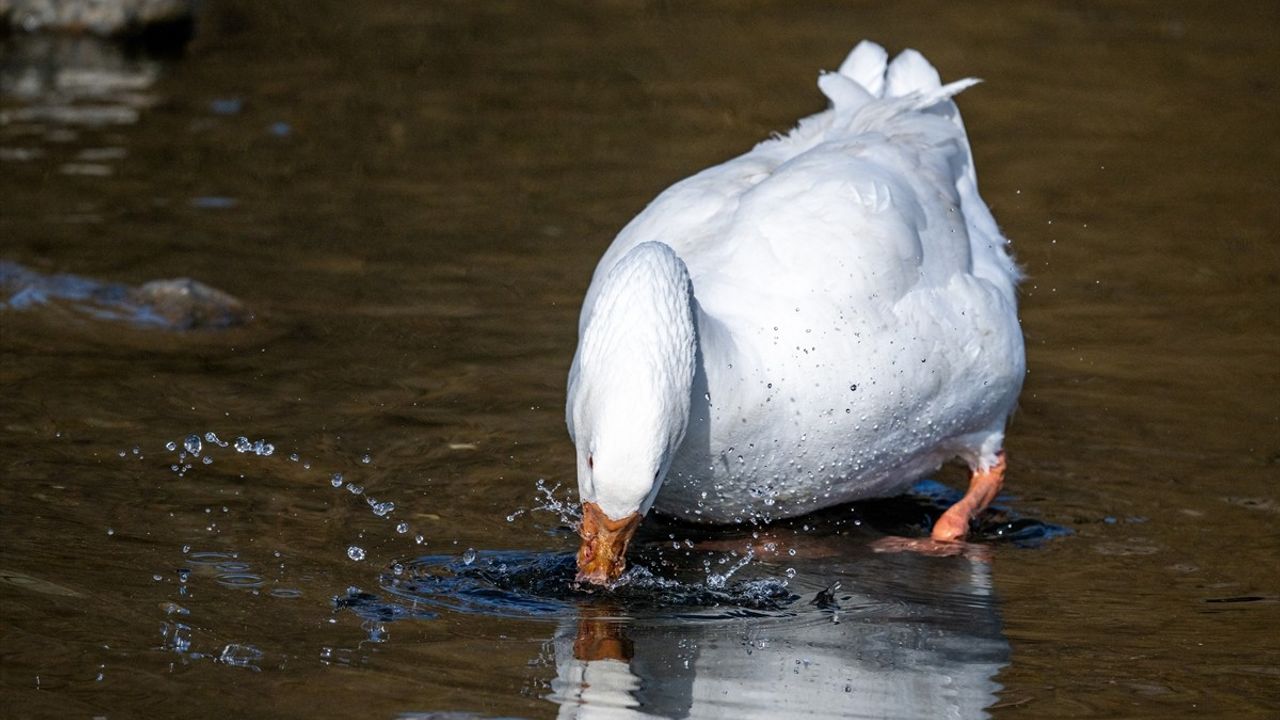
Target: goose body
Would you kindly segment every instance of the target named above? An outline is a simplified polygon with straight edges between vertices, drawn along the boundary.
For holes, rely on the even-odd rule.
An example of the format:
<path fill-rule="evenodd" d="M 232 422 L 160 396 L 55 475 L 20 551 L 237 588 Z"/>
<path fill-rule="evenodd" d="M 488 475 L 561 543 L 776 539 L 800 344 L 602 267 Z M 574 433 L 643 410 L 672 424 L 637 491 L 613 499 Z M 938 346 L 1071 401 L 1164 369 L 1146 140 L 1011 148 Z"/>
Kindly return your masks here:
<path fill-rule="evenodd" d="M 703 171 L 667 189 L 623 229 L 601 259 L 582 307 L 579 345 L 569 377 L 567 423 L 578 450 L 579 493 L 606 526 L 653 509 L 689 520 L 719 523 L 787 517 L 854 500 L 896 494 L 957 456 L 979 473 L 998 465 L 1006 421 L 1014 406 L 1026 369 L 1016 306 L 1017 269 L 977 186 L 968 140 L 952 96 L 975 82 L 970 79 L 943 86 L 935 69 L 916 51 L 905 51 L 889 63 L 884 48 L 864 40 L 835 72 L 818 79 L 832 106 L 738 157 Z"/>

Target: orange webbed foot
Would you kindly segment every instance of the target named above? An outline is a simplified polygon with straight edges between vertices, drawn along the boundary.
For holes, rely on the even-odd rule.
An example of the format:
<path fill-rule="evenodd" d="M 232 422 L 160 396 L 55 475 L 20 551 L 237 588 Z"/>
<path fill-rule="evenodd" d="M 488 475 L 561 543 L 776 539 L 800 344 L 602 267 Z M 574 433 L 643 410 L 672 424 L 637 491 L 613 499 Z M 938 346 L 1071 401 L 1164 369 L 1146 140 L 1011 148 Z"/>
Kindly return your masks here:
<path fill-rule="evenodd" d="M 1006 466 L 1005 455 L 1003 451 L 996 455 L 996 462 L 988 468 L 976 468 L 972 473 L 968 490 L 962 499 L 949 508 L 935 523 L 931 533 L 932 540 L 940 542 L 952 542 L 961 541 L 967 536 L 971 520 L 988 507 L 998 494 L 1002 486 Z"/>

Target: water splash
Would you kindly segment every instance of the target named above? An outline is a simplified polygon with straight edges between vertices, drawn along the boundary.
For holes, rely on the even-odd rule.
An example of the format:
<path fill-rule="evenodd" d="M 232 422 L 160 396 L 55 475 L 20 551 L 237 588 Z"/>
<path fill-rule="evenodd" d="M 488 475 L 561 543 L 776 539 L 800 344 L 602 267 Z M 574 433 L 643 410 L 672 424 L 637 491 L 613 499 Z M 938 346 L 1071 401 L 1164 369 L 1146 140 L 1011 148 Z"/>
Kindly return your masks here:
<path fill-rule="evenodd" d="M 659 611 L 672 619 L 741 617 L 749 615 L 786 613 L 797 598 L 782 580 L 770 577 L 726 580 L 716 588 L 701 578 L 685 579 L 658 575 L 645 565 L 635 563 L 609 588 L 582 587 L 575 584 L 576 564 L 573 553 L 474 552 L 470 550 L 462 556 L 428 556 L 402 563 L 402 573 L 384 572 L 380 585 L 394 600 L 382 602 L 388 606 L 407 601 L 411 607 L 427 606 L 469 613 L 514 617 L 575 617 L 581 606 L 602 603 L 622 603 L 629 612 Z"/>
<path fill-rule="evenodd" d="M 581 507 L 571 493 L 568 498 L 561 500 L 557 495 L 563 485 L 559 482 L 552 487 L 548 487 L 545 480 L 540 478 L 536 483 L 535 488 L 537 495 L 532 510 L 556 514 L 562 524 L 575 528 L 581 522 Z M 523 512 L 522 508 L 517 512 Z"/>

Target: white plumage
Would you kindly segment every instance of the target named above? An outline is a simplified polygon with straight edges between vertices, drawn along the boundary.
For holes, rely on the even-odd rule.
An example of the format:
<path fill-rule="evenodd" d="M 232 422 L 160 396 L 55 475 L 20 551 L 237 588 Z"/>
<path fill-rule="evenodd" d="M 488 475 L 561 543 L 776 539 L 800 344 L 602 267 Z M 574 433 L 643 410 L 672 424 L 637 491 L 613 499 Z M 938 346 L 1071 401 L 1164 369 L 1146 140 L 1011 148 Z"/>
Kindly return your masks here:
<path fill-rule="evenodd" d="M 818 79 L 832 107 L 800 121 L 795 130 L 669 187 L 621 231 L 599 263 L 582 308 L 579 346 L 569 378 L 567 421 L 578 450 L 579 493 L 614 519 L 654 506 L 661 512 L 710 523 L 791 516 L 851 500 L 896 494 L 955 456 L 979 470 L 994 464 L 1025 373 L 1023 342 L 1016 314 L 1017 269 L 978 189 L 967 137 L 952 96 L 976 82 L 967 79 L 944 86 L 923 55 L 908 49 L 887 64 L 884 48 L 864 40 L 835 72 Z"/>

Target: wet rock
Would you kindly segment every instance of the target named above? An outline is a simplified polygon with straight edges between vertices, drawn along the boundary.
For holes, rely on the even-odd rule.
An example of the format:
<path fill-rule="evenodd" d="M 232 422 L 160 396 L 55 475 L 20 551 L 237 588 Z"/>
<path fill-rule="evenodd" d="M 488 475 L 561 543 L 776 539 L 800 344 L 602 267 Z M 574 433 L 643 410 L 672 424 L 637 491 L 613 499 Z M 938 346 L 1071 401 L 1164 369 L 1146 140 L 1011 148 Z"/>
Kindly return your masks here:
<path fill-rule="evenodd" d="M 175 330 L 217 329 L 242 325 L 253 317 L 240 301 L 226 293 L 189 278 L 155 280 L 136 287 L 118 283 L 105 282 L 70 274 L 45 275 L 12 262 L 0 261 L 0 311 L 33 311 L 63 307 L 93 319 L 123 322 L 141 327 Z"/>
<path fill-rule="evenodd" d="M 133 299 L 140 305 L 149 307 L 173 329 L 184 329 L 226 327 L 245 323 L 251 317 L 245 307 L 235 298 L 226 293 L 189 278 L 149 281 L 132 291 Z"/>
<path fill-rule="evenodd" d="M 8 28 L 26 32 L 53 31 L 86 32 L 101 36 L 137 35 L 154 28 L 169 27 L 176 31 L 192 22 L 196 0 L 0 0 L 0 24 Z"/>

